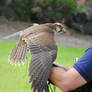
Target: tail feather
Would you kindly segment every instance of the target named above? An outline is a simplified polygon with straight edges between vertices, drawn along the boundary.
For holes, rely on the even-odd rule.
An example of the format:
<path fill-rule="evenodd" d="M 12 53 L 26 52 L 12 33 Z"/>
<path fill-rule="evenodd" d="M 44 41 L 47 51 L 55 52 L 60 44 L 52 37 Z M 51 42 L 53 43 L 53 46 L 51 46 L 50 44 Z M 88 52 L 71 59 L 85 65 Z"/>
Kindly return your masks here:
<path fill-rule="evenodd" d="M 17 53 L 15 60 L 17 63 L 18 61 L 18 60 L 20 53 L 20 47 L 19 50 L 18 49 L 16 53 Z"/>
<path fill-rule="evenodd" d="M 17 57 L 19 53 L 18 54 L 19 48 L 17 48 L 17 50 L 13 58 L 13 61 L 16 62 L 17 62 Z"/>
<path fill-rule="evenodd" d="M 17 50 L 17 47 L 15 45 L 14 47 L 11 52 L 12 52 L 10 55 L 9 59 L 12 60 L 12 56 L 13 58 Z"/>
<path fill-rule="evenodd" d="M 9 57 L 9 60 L 13 62 L 11 63 L 18 63 L 19 62 L 20 63 L 25 61 L 26 60 L 27 52 L 27 44 L 23 42 L 22 42 L 20 43 L 19 43 L 13 48 Z"/>
<path fill-rule="evenodd" d="M 17 59 L 19 60 L 19 63 L 21 63 L 21 54 L 20 53 L 23 53 L 23 47 L 22 47 L 19 49 L 19 54 Z"/>
<path fill-rule="evenodd" d="M 26 44 L 24 47 L 23 45 L 23 51 L 22 58 L 21 56 L 23 63 L 26 58 L 27 53 L 26 55 L 27 52 L 27 50 L 26 46 L 27 48 Z"/>

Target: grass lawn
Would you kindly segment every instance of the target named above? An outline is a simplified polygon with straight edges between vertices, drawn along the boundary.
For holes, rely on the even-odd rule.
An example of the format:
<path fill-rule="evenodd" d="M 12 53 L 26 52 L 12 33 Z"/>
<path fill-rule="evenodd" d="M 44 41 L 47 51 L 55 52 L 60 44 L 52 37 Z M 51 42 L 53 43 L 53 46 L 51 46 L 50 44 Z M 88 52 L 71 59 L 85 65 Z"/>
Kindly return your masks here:
<path fill-rule="evenodd" d="M 10 52 L 12 48 L 15 44 L 15 42 L 0 42 L 0 92 L 33 92 L 30 89 L 30 85 L 28 79 L 29 81 L 28 76 L 28 64 L 30 60 L 30 55 L 28 55 L 28 58 L 24 65 L 18 66 L 13 66 L 9 63 L 8 62 L 8 57 Z M 57 63 L 65 65 L 69 67 L 73 67 L 71 66 L 73 65 L 75 61 L 75 57 L 79 57 L 80 58 L 83 54 L 86 48 L 79 48 L 69 47 L 59 46 L 58 49 L 58 53 L 57 60 L 56 58 Z M 57 92 L 61 92 L 58 88 L 57 91 Z"/>

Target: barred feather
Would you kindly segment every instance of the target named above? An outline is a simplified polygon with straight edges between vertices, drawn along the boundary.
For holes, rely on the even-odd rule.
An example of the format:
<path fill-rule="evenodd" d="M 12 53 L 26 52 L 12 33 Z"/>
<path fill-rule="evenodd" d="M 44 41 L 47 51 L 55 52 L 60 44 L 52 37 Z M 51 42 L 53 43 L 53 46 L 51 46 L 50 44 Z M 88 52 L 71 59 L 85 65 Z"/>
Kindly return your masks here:
<path fill-rule="evenodd" d="M 36 54 L 32 54 L 31 62 L 30 63 L 29 68 L 30 82 L 32 82 L 32 84 L 31 88 L 33 88 L 33 92 L 37 92 L 35 91 L 40 92 L 42 91 L 40 90 L 46 90 L 44 91 L 48 90 L 44 87 L 47 87 L 46 83 L 47 85 L 47 81 L 49 77 L 52 65 L 53 60 L 52 62 L 52 55 L 51 57 L 52 53 L 51 55 L 52 52 L 46 52 L 42 51 L 42 52 Z M 34 59 L 35 56 L 36 59 Z"/>
<path fill-rule="evenodd" d="M 20 63 L 25 61 L 26 60 L 27 52 L 27 44 L 25 42 L 21 42 L 19 43 L 13 48 L 9 57 L 9 60 L 13 62 L 11 63 L 18 63 L 19 62 Z"/>
<path fill-rule="evenodd" d="M 44 88 L 48 79 L 50 71 L 46 70 L 42 70 L 46 72 L 42 72 L 44 73 L 40 75 L 40 72 L 36 80 L 34 80 L 32 84 L 33 84 L 32 87 L 32 89 L 33 87 L 36 92 L 36 90 L 40 90 Z M 40 88 L 41 89 L 39 89 L 39 88 Z"/>

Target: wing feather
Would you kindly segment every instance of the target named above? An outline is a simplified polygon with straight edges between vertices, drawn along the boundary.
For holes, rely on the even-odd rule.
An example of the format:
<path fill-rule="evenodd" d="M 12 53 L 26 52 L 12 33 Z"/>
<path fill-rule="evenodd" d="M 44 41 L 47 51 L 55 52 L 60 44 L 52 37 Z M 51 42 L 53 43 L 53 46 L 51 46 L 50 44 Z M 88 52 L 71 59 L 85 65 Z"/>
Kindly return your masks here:
<path fill-rule="evenodd" d="M 32 84 L 31 88 L 33 88 L 33 92 L 42 92 L 44 89 L 46 92 L 47 88 L 44 87 L 47 87 L 47 83 L 51 70 L 52 64 L 56 58 L 57 52 L 57 48 L 54 41 L 53 36 L 52 34 L 44 32 L 41 32 L 43 33 L 37 35 L 34 37 L 30 37 L 30 34 L 28 37 L 27 36 L 25 40 L 29 49 L 31 53 L 31 59 L 29 67 L 29 74 L 30 78 L 29 82 L 33 83 Z M 46 38 L 50 37 L 49 40 Z"/>

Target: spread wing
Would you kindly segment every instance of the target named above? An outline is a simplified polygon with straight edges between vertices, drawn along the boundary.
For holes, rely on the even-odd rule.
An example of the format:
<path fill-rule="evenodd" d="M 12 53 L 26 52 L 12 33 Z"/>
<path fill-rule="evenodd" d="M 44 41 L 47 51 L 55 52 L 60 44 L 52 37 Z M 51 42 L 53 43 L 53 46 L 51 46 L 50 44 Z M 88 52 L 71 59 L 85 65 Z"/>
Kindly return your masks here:
<path fill-rule="evenodd" d="M 54 41 L 53 36 L 53 34 L 46 32 L 42 32 L 34 36 L 33 37 L 29 35 L 29 36 L 24 39 L 26 42 L 31 53 L 31 59 L 29 67 L 29 71 L 30 81 L 28 81 L 32 83 L 32 87 L 30 88 L 33 88 L 33 92 L 43 92 L 41 91 L 45 90 L 45 92 L 47 91 L 46 87 L 45 89 L 47 81 L 49 77 L 51 70 L 52 64 L 56 58 L 57 52 L 57 48 Z"/>

